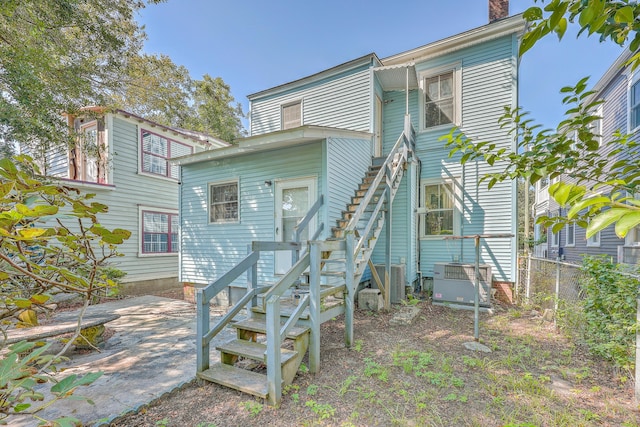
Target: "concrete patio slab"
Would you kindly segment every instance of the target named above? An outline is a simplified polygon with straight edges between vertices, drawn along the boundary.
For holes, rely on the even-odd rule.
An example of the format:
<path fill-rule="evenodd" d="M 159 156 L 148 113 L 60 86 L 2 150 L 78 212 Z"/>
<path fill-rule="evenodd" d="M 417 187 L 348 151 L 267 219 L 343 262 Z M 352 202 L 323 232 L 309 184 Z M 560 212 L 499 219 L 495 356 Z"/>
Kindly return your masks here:
<path fill-rule="evenodd" d="M 103 375 L 91 385 L 77 389 L 75 394 L 94 400 L 95 406 L 80 400 L 61 400 L 39 413 L 40 417 L 50 420 L 66 415 L 78 418 L 87 426 L 102 425 L 123 414 L 132 411 L 177 388 L 195 378 L 195 351 L 196 311 L 194 304 L 183 301 L 153 296 L 143 296 L 105 303 L 88 307 L 87 313 L 98 314 L 118 314 L 119 318 L 106 325 L 116 333 L 106 341 L 104 349 L 86 354 L 73 354 L 70 361 L 58 366 L 65 369 L 63 376 L 74 373 L 81 375 L 90 372 L 103 371 Z M 38 421 L 31 417 L 24 416 L 10 421 L 12 425 L 23 427 L 38 425 Z M 212 341 L 212 349 L 218 343 L 227 341 L 236 336 L 234 330 L 227 328 Z M 211 363 L 215 363 L 219 357 L 217 352 L 211 351 Z M 212 325 L 216 320 L 216 316 L 212 316 Z"/>

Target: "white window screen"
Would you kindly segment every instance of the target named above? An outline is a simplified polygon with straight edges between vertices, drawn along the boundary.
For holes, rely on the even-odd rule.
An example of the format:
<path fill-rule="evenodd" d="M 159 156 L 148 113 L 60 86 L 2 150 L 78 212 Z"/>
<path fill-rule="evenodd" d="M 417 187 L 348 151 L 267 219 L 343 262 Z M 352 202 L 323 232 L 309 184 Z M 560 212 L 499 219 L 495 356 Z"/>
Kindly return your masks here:
<path fill-rule="evenodd" d="M 238 183 L 235 182 L 211 185 L 210 184 L 209 209 L 209 214 L 210 222 L 237 222 L 239 217 L 238 200 Z"/>
<path fill-rule="evenodd" d="M 163 137 L 150 132 L 146 130 L 142 130 L 142 170 L 145 172 L 168 177 L 175 179 L 179 179 L 179 166 L 170 164 L 169 159 L 190 154 L 194 151 L 192 147 Z"/>
<path fill-rule="evenodd" d="M 425 128 L 433 127 L 454 122 L 454 103 L 455 99 L 454 95 L 454 75 L 453 70 L 436 76 L 425 78 L 424 84 L 425 106 Z"/>
<path fill-rule="evenodd" d="M 168 213 L 144 211 L 142 215 L 143 241 L 143 253 L 174 253 L 178 251 L 178 215 Z"/>
<path fill-rule="evenodd" d="M 302 125 L 301 114 L 301 102 L 296 103 L 288 105 L 282 107 L 282 129 L 288 129 L 298 127 Z"/>

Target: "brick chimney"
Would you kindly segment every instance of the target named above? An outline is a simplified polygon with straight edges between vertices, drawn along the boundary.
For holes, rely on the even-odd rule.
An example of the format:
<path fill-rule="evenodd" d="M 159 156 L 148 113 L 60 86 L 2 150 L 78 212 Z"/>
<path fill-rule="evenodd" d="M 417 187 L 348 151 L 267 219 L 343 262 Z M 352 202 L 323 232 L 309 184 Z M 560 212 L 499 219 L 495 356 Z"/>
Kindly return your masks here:
<path fill-rule="evenodd" d="M 489 0 L 489 22 L 492 22 L 496 20 L 504 18 L 509 16 L 509 0 Z"/>

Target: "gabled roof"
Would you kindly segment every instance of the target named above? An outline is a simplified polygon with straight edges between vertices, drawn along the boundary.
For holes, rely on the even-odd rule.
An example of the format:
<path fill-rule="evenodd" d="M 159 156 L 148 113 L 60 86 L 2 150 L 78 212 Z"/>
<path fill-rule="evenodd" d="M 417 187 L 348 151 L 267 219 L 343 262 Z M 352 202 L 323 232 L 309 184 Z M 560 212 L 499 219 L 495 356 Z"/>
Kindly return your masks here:
<path fill-rule="evenodd" d="M 594 95 L 591 97 L 597 97 L 602 90 L 624 69 L 627 61 L 633 57 L 636 53 L 640 52 L 640 49 L 634 52 L 626 48 L 625 48 L 621 55 L 617 58 L 593 87 Z"/>
<path fill-rule="evenodd" d="M 421 46 L 417 48 L 384 58 L 381 61 L 384 66 L 396 65 L 422 61 L 451 52 L 476 45 L 484 42 L 511 34 L 515 34 L 519 35 L 525 32 L 526 22 L 523 18 L 521 13 L 513 16 L 491 22 L 491 23 Z"/>
<path fill-rule="evenodd" d="M 81 109 L 81 111 L 89 111 L 101 114 L 111 113 L 120 115 L 126 118 L 132 118 L 141 123 L 145 123 L 151 127 L 158 128 L 166 132 L 186 138 L 206 147 L 214 148 L 230 146 L 231 144 L 218 138 L 212 136 L 205 133 L 183 129 L 175 127 L 166 126 L 145 118 L 121 109 L 113 109 L 113 110 L 100 106 L 89 106 Z"/>
<path fill-rule="evenodd" d="M 321 126 L 305 125 L 300 127 L 267 133 L 245 138 L 239 139 L 237 145 L 215 149 L 176 158 L 172 159 L 172 163 L 179 165 L 186 165 L 236 156 L 273 150 L 295 146 L 330 138 L 336 138 L 371 139 L 372 134 L 365 132 L 348 130 Z"/>
<path fill-rule="evenodd" d="M 328 77 L 355 68 L 368 64 L 374 66 L 381 65 L 380 60 L 374 52 L 352 60 L 308 76 L 249 95 L 246 97 L 251 101 L 256 98 L 262 97 L 275 94 L 302 86 Z"/>

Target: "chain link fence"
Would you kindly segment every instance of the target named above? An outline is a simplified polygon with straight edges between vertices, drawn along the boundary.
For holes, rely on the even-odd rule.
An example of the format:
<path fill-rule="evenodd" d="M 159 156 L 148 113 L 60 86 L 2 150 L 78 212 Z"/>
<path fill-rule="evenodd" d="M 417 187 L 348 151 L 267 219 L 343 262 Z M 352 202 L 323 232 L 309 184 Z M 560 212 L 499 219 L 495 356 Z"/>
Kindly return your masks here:
<path fill-rule="evenodd" d="M 533 301 L 544 309 L 555 309 L 559 300 L 567 302 L 578 302 L 581 298 L 580 282 L 584 277 L 579 265 L 541 258 L 529 257 L 521 257 L 519 264 L 519 301 Z"/>

